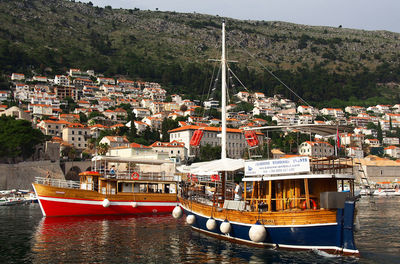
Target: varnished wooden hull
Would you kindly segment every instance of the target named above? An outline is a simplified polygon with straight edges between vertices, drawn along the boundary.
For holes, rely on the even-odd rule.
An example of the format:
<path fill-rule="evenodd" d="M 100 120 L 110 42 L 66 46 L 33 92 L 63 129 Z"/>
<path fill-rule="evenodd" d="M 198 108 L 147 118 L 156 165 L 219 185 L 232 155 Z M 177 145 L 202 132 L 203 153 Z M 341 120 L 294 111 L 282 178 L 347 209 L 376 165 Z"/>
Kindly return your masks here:
<path fill-rule="evenodd" d="M 244 243 L 259 247 L 272 247 L 301 250 L 317 249 L 333 253 L 343 254 L 358 255 L 359 253 L 354 244 L 352 225 L 352 219 L 350 228 L 348 223 L 351 219 L 345 219 L 344 214 L 347 209 L 329 210 L 305 210 L 274 212 L 266 212 L 260 213 L 234 210 L 230 210 L 209 206 L 184 199 L 180 199 L 181 205 L 186 215 L 194 215 L 196 219 L 192 227 L 195 230 L 206 234 L 212 236 L 238 243 Z M 251 240 L 249 234 L 249 230 L 257 221 L 266 227 L 267 235 L 264 241 L 256 243 Z M 223 221 L 228 221 L 231 225 L 231 230 L 229 234 L 225 234 L 220 231 L 220 226 Z M 207 221 L 212 217 L 217 223 L 217 227 L 213 230 L 209 230 L 206 225 Z"/>
<path fill-rule="evenodd" d="M 142 193 L 138 194 L 126 193 L 115 195 L 104 195 L 94 191 L 77 189 L 63 188 L 40 184 L 32 184 L 38 199 L 39 203 L 44 216 L 67 216 L 90 215 L 110 215 L 133 214 L 137 215 L 144 214 L 164 214 L 171 213 L 173 209 L 177 204 L 177 199 L 175 194 L 152 193 Z M 103 202 L 106 198 L 111 202 L 107 208 L 103 206 Z"/>

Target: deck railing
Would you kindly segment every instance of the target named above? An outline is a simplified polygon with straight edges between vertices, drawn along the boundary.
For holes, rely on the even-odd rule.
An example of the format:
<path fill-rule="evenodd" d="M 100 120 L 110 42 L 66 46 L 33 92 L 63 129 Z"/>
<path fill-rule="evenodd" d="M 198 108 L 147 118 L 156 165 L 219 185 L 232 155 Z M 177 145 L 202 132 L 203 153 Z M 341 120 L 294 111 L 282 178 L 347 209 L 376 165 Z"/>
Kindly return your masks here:
<path fill-rule="evenodd" d="M 164 172 L 145 172 L 123 171 L 118 171 L 118 169 L 115 173 L 111 174 L 110 171 L 99 170 L 98 172 L 106 178 L 113 178 L 121 180 L 127 180 L 134 179 L 141 180 L 162 181 L 176 181 L 174 182 L 180 181 L 180 176 L 176 175 L 168 175 Z"/>
<path fill-rule="evenodd" d="M 50 178 L 40 177 L 35 177 L 35 183 L 39 184 L 43 184 L 52 186 L 57 187 L 64 188 L 79 189 L 80 187 L 80 182 L 76 181 L 67 180 Z"/>

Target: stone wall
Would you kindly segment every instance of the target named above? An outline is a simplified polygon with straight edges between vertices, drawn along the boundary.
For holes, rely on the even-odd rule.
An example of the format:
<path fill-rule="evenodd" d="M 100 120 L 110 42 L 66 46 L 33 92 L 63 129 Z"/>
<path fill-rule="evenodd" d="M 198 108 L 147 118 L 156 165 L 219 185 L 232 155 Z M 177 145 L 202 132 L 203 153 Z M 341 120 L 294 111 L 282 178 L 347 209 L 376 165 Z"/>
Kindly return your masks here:
<path fill-rule="evenodd" d="M 367 175 L 369 180 L 374 182 L 391 181 L 399 181 L 400 179 L 400 166 L 363 166 L 363 168 Z"/>
<path fill-rule="evenodd" d="M 48 170 L 51 178 L 61 179 L 65 179 L 64 175 L 60 167 L 59 162 L 43 161 L 34 161 L 32 162 L 23 162 L 16 164 L 0 164 L 0 190 L 21 189 L 27 189 L 32 190 L 32 183 L 35 179 L 35 177 L 45 177 Z"/>

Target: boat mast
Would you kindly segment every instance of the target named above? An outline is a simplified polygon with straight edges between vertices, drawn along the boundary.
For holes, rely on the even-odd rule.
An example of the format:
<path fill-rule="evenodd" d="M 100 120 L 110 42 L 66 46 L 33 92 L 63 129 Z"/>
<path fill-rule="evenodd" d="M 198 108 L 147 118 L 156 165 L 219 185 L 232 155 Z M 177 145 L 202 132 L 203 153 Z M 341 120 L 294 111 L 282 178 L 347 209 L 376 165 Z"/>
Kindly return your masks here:
<path fill-rule="evenodd" d="M 222 25 L 222 46 L 221 65 L 222 69 L 221 74 L 222 74 L 221 78 L 222 88 L 221 86 L 222 98 L 222 102 L 221 100 L 222 108 L 221 107 L 222 114 L 222 125 L 221 146 L 221 159 L 225 159 L 226 157 L 226 68 L 225 47 L 225 20 L 223 20 Z"/>

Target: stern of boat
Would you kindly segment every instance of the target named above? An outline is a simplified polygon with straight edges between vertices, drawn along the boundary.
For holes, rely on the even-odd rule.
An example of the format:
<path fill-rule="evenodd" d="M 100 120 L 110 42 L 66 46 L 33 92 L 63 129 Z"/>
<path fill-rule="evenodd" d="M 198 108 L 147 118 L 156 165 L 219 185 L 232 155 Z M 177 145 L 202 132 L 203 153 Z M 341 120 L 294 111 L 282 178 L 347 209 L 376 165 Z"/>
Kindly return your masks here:
<path fill-rule="evenodd" d="M 355 207 L 355 200 L 347 200 L 345 203 L 344 208 L 339 208 L 337 211 L 337 247 L 342 249 L 343 254 L 347 255 L 358 255 L 359 253 L 356 247 L 354 240 L 354 229 Z"/>

